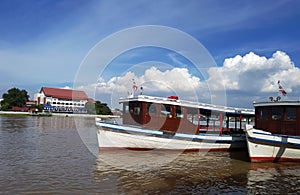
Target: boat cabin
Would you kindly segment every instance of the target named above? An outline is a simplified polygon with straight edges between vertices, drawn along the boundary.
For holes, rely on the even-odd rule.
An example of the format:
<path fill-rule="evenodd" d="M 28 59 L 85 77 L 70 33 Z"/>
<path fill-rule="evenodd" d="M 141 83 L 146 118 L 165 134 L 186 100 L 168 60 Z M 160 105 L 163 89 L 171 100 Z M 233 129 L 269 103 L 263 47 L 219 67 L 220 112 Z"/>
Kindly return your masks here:
<path fill-rule="evenodd" d="M 254 103 L 255 111 L 255 128 L 270 132 L 276 134 L 291 135 L 300 136 L 300 101 L 278 101 L 276 102 L 270 102 Z"/>
<path fill-rule="evenodd" d="M 167 98 L 140 95 L 132 98 L 120 99 L 120 103 L 123 103 L 123 124 L 130 125 L 136 125 L 150 129 L 161 130 L 168 134 L 174 134 L 177 132 L 196 134 L 208 132 L 220 134 L 239 133 L 243 133 L 243 128 L 246 123 L 249 124 L 254 122 L 254 110 L 250 109 L 246 109 L 232 108 L 228 107 L 181 100 L 176 96 L 171 96 Z"/>

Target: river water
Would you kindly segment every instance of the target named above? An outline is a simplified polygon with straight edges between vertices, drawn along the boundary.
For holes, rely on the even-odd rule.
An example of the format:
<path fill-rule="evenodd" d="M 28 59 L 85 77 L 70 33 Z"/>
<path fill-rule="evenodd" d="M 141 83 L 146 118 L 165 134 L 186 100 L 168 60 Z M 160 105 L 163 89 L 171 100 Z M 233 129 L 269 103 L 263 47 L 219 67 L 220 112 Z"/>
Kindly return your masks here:
<path fill-rule="evenodd" d="M 296 194 L 300 192 L 300 163 L 248 163 L 247 151 L 225 152 L 214 152 L 202 153 L 196 152 L 184 153 L 160 151 L 120 151 L 98 152 L 97 148 L 96 131 L 93 118 L 58 117 L 0 116 L 0 194 Z"/>

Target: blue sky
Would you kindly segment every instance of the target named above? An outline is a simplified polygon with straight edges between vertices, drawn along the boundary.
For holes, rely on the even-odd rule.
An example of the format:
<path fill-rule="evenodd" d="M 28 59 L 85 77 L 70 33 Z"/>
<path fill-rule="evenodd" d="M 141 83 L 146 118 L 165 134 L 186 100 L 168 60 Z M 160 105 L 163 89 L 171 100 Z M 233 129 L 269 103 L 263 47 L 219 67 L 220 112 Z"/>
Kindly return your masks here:
<path fill-rule="evenodd" d="M 281 80 L 290 98 L 300 98 L 300 93 L 299 89 L 300 45 L 299 33 L 300 29 L 300 2 L 287 0 L 244 1 L 230 0 L 217 1 L 211 0 L 207 1 L 195 0 L 182 1 L 178 0 L 162 1 L 122 1 L 108 0 L 104 1 L 92 0 L 0 0 L 0 7 L 0 94 L 5 93 L 10 87 L 16 87 L 27 90 L 31 96 L 43 86 L 59 87 L 72 86 L 82 62 L 93 47 L 101 41 L 115 33 L 125 29 L 143 25 L 158 25 L 170 27 L 186 33 L 201 43 L 211 55 L 215 61 L 219 71 L 223 74 L 228 104 L 250 107 L 253 100 L 260 100 L 270 95 L 276 95 L 276 79 Z M 109 93 L 116 90 L 110 87 L 118 85 L 114 80 L 123 79 L 128 72 L 133 71 L 134 75 L 128 75 L 140 82 L 148 82 L 144 74 L 147 70 L 155 72 L 166 76 L 167 81 L 175 67 L 186 74 L 185 69 L 189 70 L 187 76 L 202 88 L 208 80 L 212 82 L 212 86 L 217 82 L 213 70 L 207 70 L 207 75 L 197 74 L 188 60 L 175 52 L 159 48 L 142 48 L 128 51 L 114 59 L 102 77 L 97 79 L 107 88 L 103 89 L 97 89 L 97 94 L 89 92 L 90 96 L 94 96 L 102 101 L 110 101 Z M 156 94 L 148 88 L 149 95 L 169 95 L 158 90 Z M 130 65 L 143 66 L 140 72 L 134 72 Z M 128 66 L 117 66 L 122 63 Z M 253 74 L 257 77 L 253 82 Z M 109 86 L 110 90 L 104 92 Z"/>

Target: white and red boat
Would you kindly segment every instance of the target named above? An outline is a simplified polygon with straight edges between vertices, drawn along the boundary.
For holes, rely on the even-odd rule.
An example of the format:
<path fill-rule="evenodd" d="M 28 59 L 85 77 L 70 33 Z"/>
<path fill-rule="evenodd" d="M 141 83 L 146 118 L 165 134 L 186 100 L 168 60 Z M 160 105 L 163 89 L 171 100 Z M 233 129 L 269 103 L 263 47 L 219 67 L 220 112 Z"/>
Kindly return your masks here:
<path fill-rule="evenodd" d="M 300 161 L 300 101 L 274 101 L 268 102 L 254 103 L 255 111 L 255 126 L 250 125 L 246 125 L 246 133 L 249 156 L 252 162 L 267 162 L 290 161 Z"/>
<path fill-rule="evenodd" d="M 254 110 L 228 107 L 181 100 L 176 96 L 171 96 L 167 98 L 139 95 L 139 96 L 120 99 L 120 101 L 123 105 L 123 110 L 122 123 L 110 122 L 96 118 L 96 124 L 99 128 L 97 133 L 99 148 L 101 150 L 123 149 L 142 150 L 151 150 L 155 149 L 166 150 L 225 150 L 241 148 L 246 148 L 246 140 L 243 128 L 245 125 L 250 123 L 254 116 Z"/>

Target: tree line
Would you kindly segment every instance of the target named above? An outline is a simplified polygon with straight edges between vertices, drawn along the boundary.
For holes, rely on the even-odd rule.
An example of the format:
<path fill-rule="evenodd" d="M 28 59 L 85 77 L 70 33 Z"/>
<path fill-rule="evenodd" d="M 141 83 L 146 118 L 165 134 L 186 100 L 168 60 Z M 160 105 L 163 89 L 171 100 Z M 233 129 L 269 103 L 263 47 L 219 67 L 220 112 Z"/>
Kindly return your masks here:
<path fill-rule="evenodd" d="M 24 107 L 26 106 L 26 102 L 29 100 L 29 96 L 26 90 L 21 90 L 15 87 L 10 89 L 7 92 L 2 95 L 3 100 L 1 102 L 1 110 L 5 111 L 9 111 L 10 110 L 15 106 L 20 107 Z M 106 103 L 102 103 L 99 101 L 95 101 L 95 103 L 87 102 L 85 106 L 87 110 L 88 114 L 96 114 L 107 115 L 112 113 L 110 109 Z M 40 112 L 43 108 L 43 106 L 41 105 L 32 105 L 31 108 L 36 108 L 40 110 Z"/>

